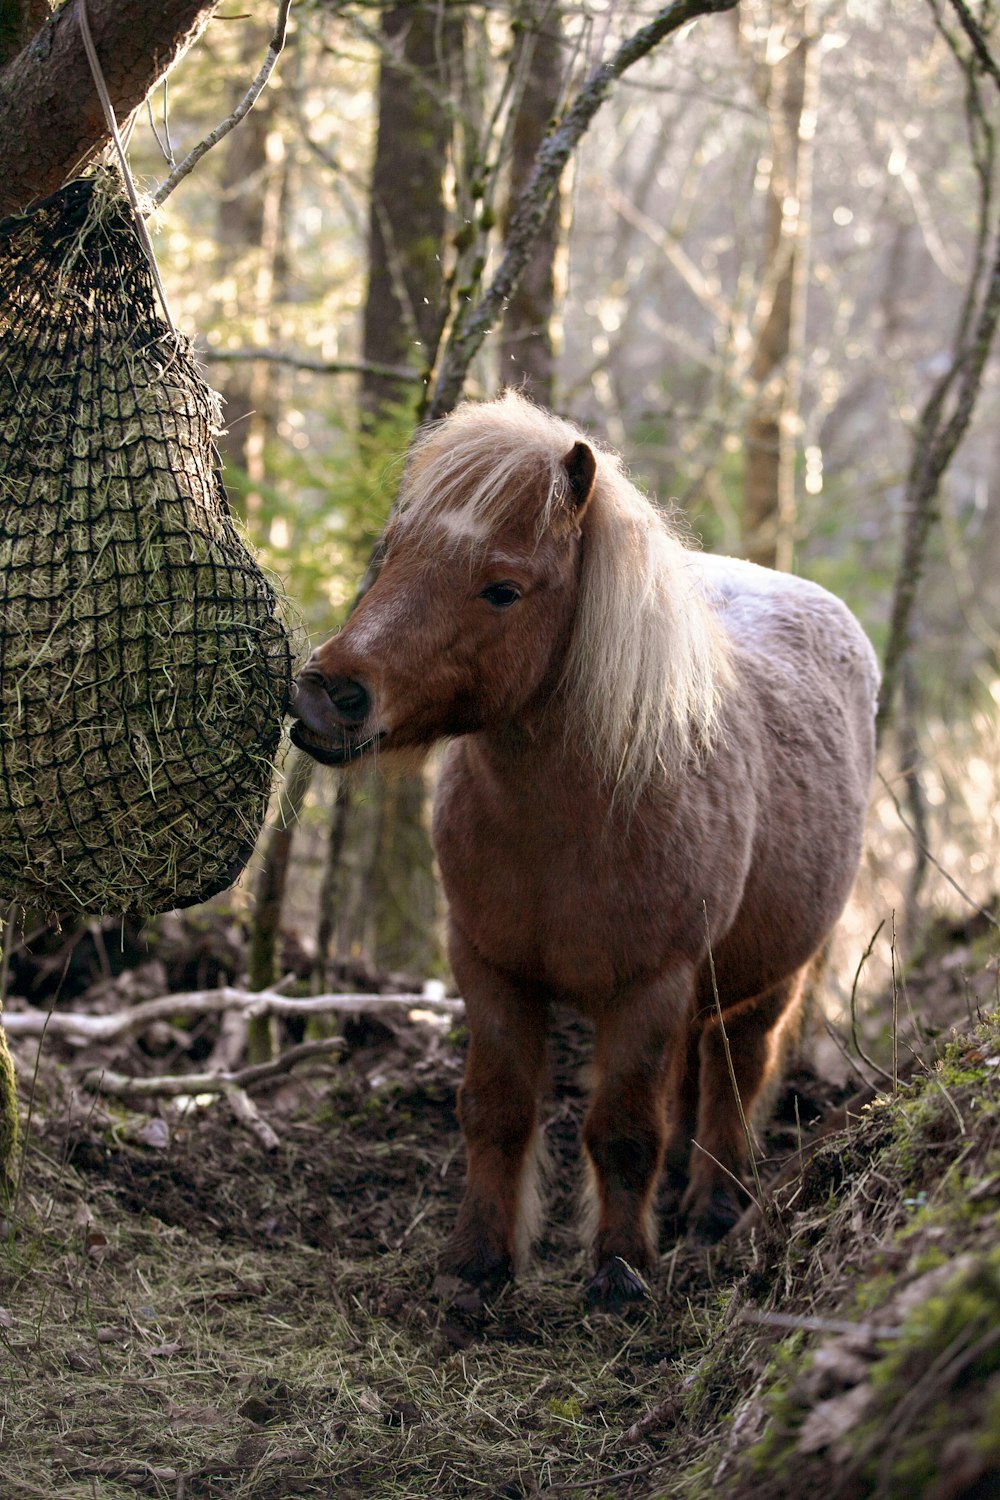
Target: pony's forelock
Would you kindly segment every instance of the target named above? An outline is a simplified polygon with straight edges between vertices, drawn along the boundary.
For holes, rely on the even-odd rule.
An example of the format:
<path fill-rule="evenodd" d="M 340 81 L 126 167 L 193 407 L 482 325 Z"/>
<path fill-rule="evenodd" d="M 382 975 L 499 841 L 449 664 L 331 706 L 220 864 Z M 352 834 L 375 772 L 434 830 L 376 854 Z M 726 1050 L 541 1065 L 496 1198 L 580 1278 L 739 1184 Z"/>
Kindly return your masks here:
<path fill-rule="evenodd" d="M 536 521 L 539 536 L 555 524 L 568 505 L 569 483 L 563 460 L 581 435 L 574 426 L 534 405 L 510 390 L 501 399 L 488 403 L 463 403 L 446 418 L 423 429 L 412 444 L 397 504 L 397 525 L 404 531 L 424 533 L 433 528 L 442 539 L 486 541 L 529 502 L 537 508 Z"/>
<path fill-rule="evenodd" d="M 631 803 L 656 775 L 667 778 L 711 746 L 716 736 L 721 699 L 732 678 L 725 636 L 695 579 L 691 554 L 668 517 L 634 488 L 616 454 L 593 445 L 597 463 L 595 487 L 583 524 L 583 553 L 575 623 L 562 683 L 569 739 L 592 756 L 607 781 Z M 534 505 L 538 535 L 565 522 L 570 498 L 564 459 L 578 440 L 589 441 L 579 429 L 510 391 L 490 404 L 465 403 L 418 435 L 409 458 L 398 505 L 398 525 L 407 531 L 434 533 L 435 543 L 481 547 L 528 504 Z"/>

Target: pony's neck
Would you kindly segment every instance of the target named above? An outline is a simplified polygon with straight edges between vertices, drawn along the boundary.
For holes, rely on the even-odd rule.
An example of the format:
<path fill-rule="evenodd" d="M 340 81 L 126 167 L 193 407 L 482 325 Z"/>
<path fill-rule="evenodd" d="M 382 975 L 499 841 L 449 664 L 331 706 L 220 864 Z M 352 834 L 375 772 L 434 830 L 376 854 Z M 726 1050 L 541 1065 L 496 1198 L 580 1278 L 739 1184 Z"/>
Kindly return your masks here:
<path fill-rule="evenodd" d="M 562 800 L 566 795 L 592 804 L 612 801 L 603 773 L 586 746 L 575 742 L 569 730 L 561 689 L 547 696 L 535 699 L 512 720 L 500 726 L 479 731 L 464 737 L 466 752 L 471 768 L 504 785 L 505 793 L 516 803 L 537 803 L 540 798 Z"/>

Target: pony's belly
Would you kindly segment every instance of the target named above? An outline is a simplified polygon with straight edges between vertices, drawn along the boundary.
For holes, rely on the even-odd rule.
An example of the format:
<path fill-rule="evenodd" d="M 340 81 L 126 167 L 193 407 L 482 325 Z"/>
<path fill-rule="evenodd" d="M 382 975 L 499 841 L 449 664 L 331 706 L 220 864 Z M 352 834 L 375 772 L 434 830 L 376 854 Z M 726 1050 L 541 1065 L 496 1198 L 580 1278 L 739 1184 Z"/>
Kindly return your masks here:
<path fill-rule="evenodd" d="M 450 918 L 461 934 L 492 967 L 522 982 L 541 987 L 586 1011 L 601 1005 L 630 982 L 656 965 L 672 940 L 666 928 L 663 899 L 646 902 L 639 893 L 615 880 L 581 879 L 579 869 L 571 870 L 556 856 L 542 865 L 518 874 L 506 869 L 503 880 L 470 881 L 467 869 L 457 881 L 443 864 Z"/>

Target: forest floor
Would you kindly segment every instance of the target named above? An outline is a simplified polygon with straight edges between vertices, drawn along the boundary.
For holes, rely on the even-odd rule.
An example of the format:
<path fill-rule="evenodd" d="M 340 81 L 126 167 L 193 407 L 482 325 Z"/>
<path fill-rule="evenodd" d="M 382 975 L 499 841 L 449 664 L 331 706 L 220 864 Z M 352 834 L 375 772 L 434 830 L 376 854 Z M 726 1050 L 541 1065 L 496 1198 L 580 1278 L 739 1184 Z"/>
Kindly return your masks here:
<path fill-rule="evenodd" d="M 925 1497 L 929 1500 L 987 1500 L 1000 1494 L 1000 1064 L 995 927 L 943 924 L 932 952 L 906 978 L 906 1004 L 919 1017 L 920 1047 L 899 1046 L 900 1086 L 850 1102 L 805 1072 L 790 1079 L 764 1141 L 765 1219 L 710 1251 L 666 1240 L 649 1302 L 623 1318 L 584 1314 L 580 1293 L 587 1273 L 575 1229 L 586 1034 L 565 1017 L 555 1051 L 547 1141 L 552 1162 L 546 1231 L 529 1271 L 488 1310 L 447 1296 L 434 1267 L 461 1191 L 464 1164 L 453 1102 L 462 1062 L 462 1034 L 432 1020 L 354 1018 L 343 1025 L 344 1049 L 254 1090 L 254 1101 L 280 1140 L 272 1151 L 235 1122 L 225 1103 L 129 1107 L 84 1091 L 79 1077 L 96 1062 L 135 1073 L 185 1069 L 210 1046 L 218 1020 L 160 1028 L 111 1050 L 54 1041 L 15 1043 L 27 1123 L 21 1180 L 0 1241 L 0 1500 L 263 1500 L 294 1495 L 376 1500 L 657 1497 Z M 128 997 L 130 971 L 60 1000 L 60 1008 L 107 1010 Z"/>

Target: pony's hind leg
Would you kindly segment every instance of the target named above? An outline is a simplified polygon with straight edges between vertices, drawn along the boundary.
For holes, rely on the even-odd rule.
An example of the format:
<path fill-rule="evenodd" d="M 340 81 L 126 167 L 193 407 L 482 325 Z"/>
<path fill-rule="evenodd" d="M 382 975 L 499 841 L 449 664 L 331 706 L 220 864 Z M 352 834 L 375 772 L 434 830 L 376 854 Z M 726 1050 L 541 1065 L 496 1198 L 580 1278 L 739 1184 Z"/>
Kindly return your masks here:
<path fill-rule="evenodd" d="M 470 1040 L 465 1075 L 458 1097 L 458 1111 L 467 1153 L 467 1182 L 456 1225 L 442 1256 L 442 1268 L 489 1294 L 511 1278 L 516 1264 L 529 1247 L 537 1215 L 537 1100 L 545 1059 L 546 1012 L 536 994 L 513 984 L 453 941 L 452 965 L 465 997 Z"/>
<path fill-rule="evenodd" d="M 724 1033 L 715 1017 L 706 1022 L 701 1037 L 698 1118 L 690 1164 L 690 1180 L 682 1205 L 690 1236 L 701 1243 L 715 1243 L 732 1228 L 749 1202 L 749 1194 L 739 1186 L 747 1160 L 748 1146 L 745 1127 L 769 1080 L 779 1069 L 782 1051 L 781 1038 L 796 1015 L 806 970 L 802 970 L 753 998 L 723 1012 Z M 734 1074 L 739 1093 L 739 1104 L 734 1089 Z"/>
<path fill-rule="evenodd" d="M 593 1245 L 595 1272 L 586 1292 L 588 1304 L 612 1311 L 647 1294 L 641 1273 L 650 1269 L 656 1258 L 652 1231 L 653 1201 L 666 1143 L 665 1101 L 670 1047 L 689 1005 L 690 976 L 686 973 L 634 988 L 615 998 L 614 1008 L 598 1015 L 596 1029 L 596 1086 L 584 1127 L 584 1142 L 590 1165 L 597 1213 Z"/>
<path fill-rule="evenodd" d="M 697 1127 L 700 1074 L 700 1051 L 701 1027 L 693 1020 L 672 1050 L 669 1067 L 666 1115 L 667 1133 L 660 1201 L 666 1224 L 676 1223 L 681 1213 L 681 1204 L 689 1182 L 692 1143 Z"/>

